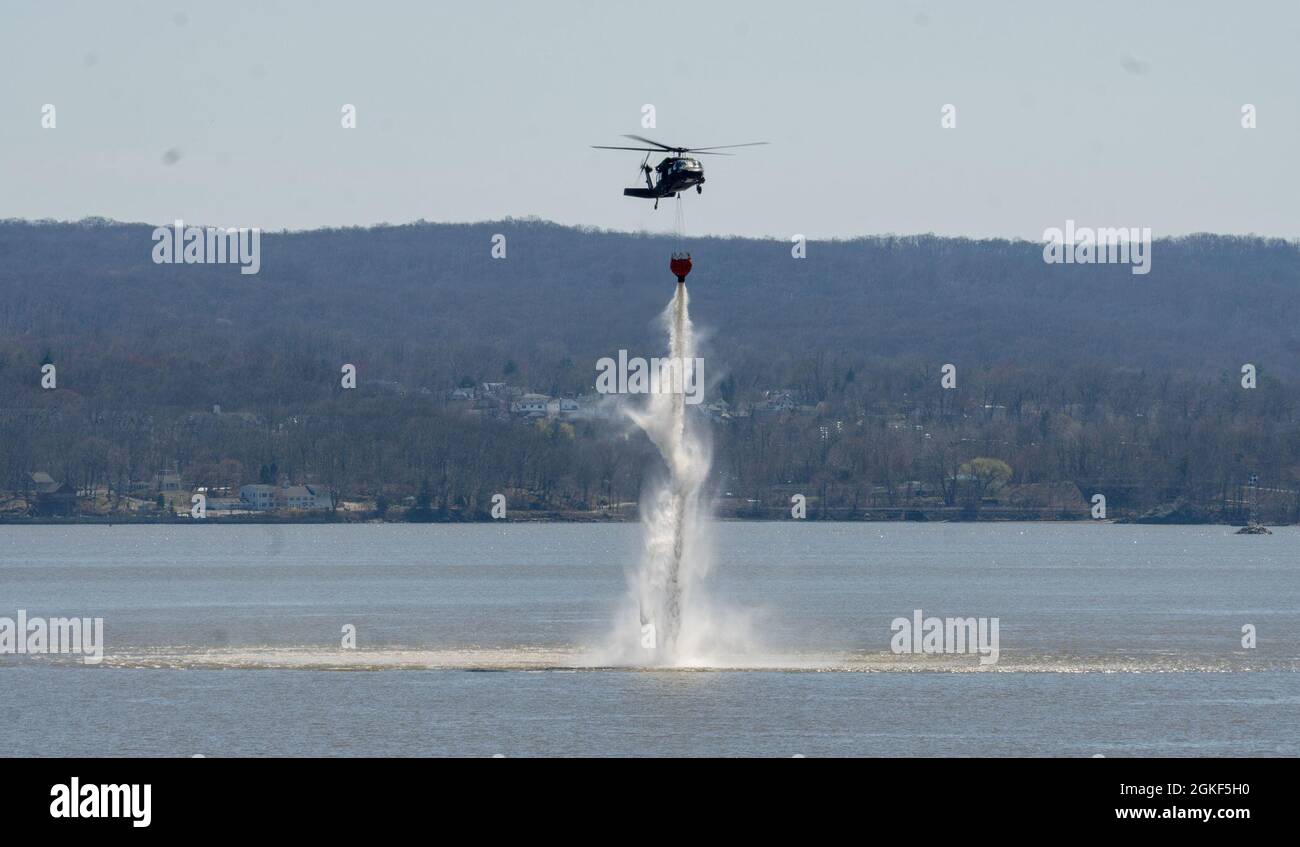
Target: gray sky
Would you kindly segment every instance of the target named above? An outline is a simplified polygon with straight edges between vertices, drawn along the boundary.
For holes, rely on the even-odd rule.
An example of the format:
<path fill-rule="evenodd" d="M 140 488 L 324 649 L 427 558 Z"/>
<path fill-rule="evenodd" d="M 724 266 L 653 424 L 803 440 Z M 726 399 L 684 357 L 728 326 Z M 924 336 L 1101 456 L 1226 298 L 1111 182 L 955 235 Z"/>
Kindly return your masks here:
<path fill-rule="evenodd" d="M 620 196 L 636 179 L 639 154 L 588 149 L 631 131 L 685 146 L 772 141 L 732 158 L 708 157 L 705 193 L 684 199 L 688 233 L 820 238 L 916 232 L 1039 239 L 1048 225 L 1150 226 L 1157 237 L 1199 231 L 1300 236 L 1300 96 L 1300 3 L 1286 2 L 1187 3 L 763 2 L 670 4 L 639 2 L 73 3 L 6 0 L 0 8 L 0 217 L 75 219 L 94 214 L 121 220 L 287 228 L 536 216 L 561 222 L 627 230 L 670 230 L 674 210 Z M 1240 128 L 1244 103 L 1258 107 L 1258 129 Z M 356 105 L 358 129 L 341 129 L 340 108 Z M 940 128 L 941 106 L 957 106 L 957 128 Z M 640 128 L 644 103 L 657 107 L 657 129 Z M 56 105 L 57 129 L 41 129 L 41 107 Z"/>

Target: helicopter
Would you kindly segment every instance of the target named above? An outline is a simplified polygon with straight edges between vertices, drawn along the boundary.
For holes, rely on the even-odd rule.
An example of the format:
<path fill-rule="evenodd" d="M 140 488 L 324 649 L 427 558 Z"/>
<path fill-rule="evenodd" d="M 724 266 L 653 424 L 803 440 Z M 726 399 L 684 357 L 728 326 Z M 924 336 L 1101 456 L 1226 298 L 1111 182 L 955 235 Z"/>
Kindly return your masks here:
<path fill-rule="evenodd" d="M 592 145 L 594 149 L 647 151 L 639 170 L 646 182 L 646 188 L 624 188 L 624 196 L 655 200 L 654 208 L 658 208 L 659 199 L 678 196 L 680 192 L 694 187 L 698 193 L 702 193 L 702 185 L 705 181 L 703 167 L 697 159 L 684 155 L 690 153 L 702 155 L 721 155 L 728 156 L 734 154 L 713 152 L 722 149 L 765 145 L 769 142 L 757 142 L 699 148 L 678 147 L 667 145 L 638 135 L 624 135 L 623 137 L 653 146 L 645 147 L 629 147 Z M 652 169 L 648 164 L 651 154 L 660 152 L 673 153 Z M 657 179 L 652 179 L 652 174 L 658 174 Z"/>

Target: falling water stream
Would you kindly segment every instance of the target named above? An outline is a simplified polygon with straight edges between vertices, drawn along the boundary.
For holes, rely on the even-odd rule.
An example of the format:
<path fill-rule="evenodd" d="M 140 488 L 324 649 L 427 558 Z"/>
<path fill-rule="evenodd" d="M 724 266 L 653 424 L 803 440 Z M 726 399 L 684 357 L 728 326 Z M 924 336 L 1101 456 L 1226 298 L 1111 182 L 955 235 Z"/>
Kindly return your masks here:
<path fill-rule="evenodd" d="M 641 626 L 636 661 L 660 665 L 687 665 L 710 661 L 722 651 L 733 652 L 737 633 L 728 622 L 733 616 L 722 613 L 705 591 L 702 581 L 710 569 L 712 557 L 708 539 L 708 504 L 704 489 L 711 463 L 710 443 L 705 423 L 689 414 L 683 385 L 675 378 L 672 386 L 650 394 L 644 406 L 627 410 L 630 417 L 648 436 L 663 459 L 666 474 L 646 489 L 642 501 L 643 547 L 638 567 L 632 575 L 632 587 Z M 668 336 L 670 360 L 681 369 L 693 368 L 698 360 L 695 331 L 689 315 L 689 294 L 686 286 L 678 283 L 674 297 L 662 317 Z M 703 375 L 697 371 L 693 374 L 698 386 Z"/>

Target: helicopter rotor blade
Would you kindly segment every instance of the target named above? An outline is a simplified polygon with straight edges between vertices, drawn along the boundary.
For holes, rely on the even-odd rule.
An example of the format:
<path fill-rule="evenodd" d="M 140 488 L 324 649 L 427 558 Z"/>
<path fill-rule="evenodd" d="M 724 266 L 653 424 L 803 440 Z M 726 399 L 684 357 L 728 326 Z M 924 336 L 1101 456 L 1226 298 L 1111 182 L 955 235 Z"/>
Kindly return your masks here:
<path fill-rule="evenodd" d="M 625 134 L 623 137 L 627 138 L 651 145 L 661 150 L 668 151 L 679 151 L 683 149 L 662 144 L 662 143 L 637 135 Z"/>
<path fill-rule="evenodd" d="M 624 137 L 652 145 L 652 147 L 610 146 L 602 145 L 590 145 L 594 149 L 625 150 L 643 152 L 663 152 L 678 155 L 697 153 L 703 155 L 735 155 L 728 153 L 719 153 L 714 151 L 726 149 L 767 145 L 769 142 L 755 142 L 740 144 L 712 146 L 700 148 L 678 147 L 672 147 L 638 135 L 626 134 Z"/>
<path fill-rule="evenodd" d="M 765 141 L 763 142 L 756 142 L 740 144 L 714 146 L 701 148 L 684 148 L 686 152 L 698 152 L 732 148 L 759 146 L 766 145 L 770 143 Z"/>

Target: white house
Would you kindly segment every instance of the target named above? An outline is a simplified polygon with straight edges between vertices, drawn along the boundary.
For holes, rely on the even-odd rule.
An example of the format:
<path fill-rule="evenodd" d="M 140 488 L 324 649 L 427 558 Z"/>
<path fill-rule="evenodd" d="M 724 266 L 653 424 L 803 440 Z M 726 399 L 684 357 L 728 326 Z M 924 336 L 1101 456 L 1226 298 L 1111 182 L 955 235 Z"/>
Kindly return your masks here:
<path fill-rule="evenodd" d="M 327 488 L 315 484 L 305 485 L 292 485 L 279 488 L 263 484 L 251 484 L 240 487 L 240 500 L 251 510 L 296 510 L 305 511 L 327 509 L 333 508 L 332 495 Z"/>
<path fill-rule="evenodd" d="M 240 499 L 252 509 L 257 510 L 271 510 L 277 508 L 277 490 L 273 485 L 259 484 L 241 485 L 240 492 Z"/>
<path fill-rule="evenodd" d="M 332 508 L 333 504 L 330 492 L 322 486 L 314 485 L 298 485 L 281 488 L 279 495 L 279 506 L 284 509 L 305 511 Z"/>
<path fill-rule="evenodd" d="M 162 471 L 154 475 L 154 488 L 159 492 L 176 492 L 182 490 L 182 480 L 178 473 L 166 471 Z"/>
<path fill-rule="evenodd" d="M 525 415 L 546 415 L 548 411 L 548 406 L 550 399 L 547 395 L 539 394 L 525 394 L 511 404 L 511 413 Z"/>

